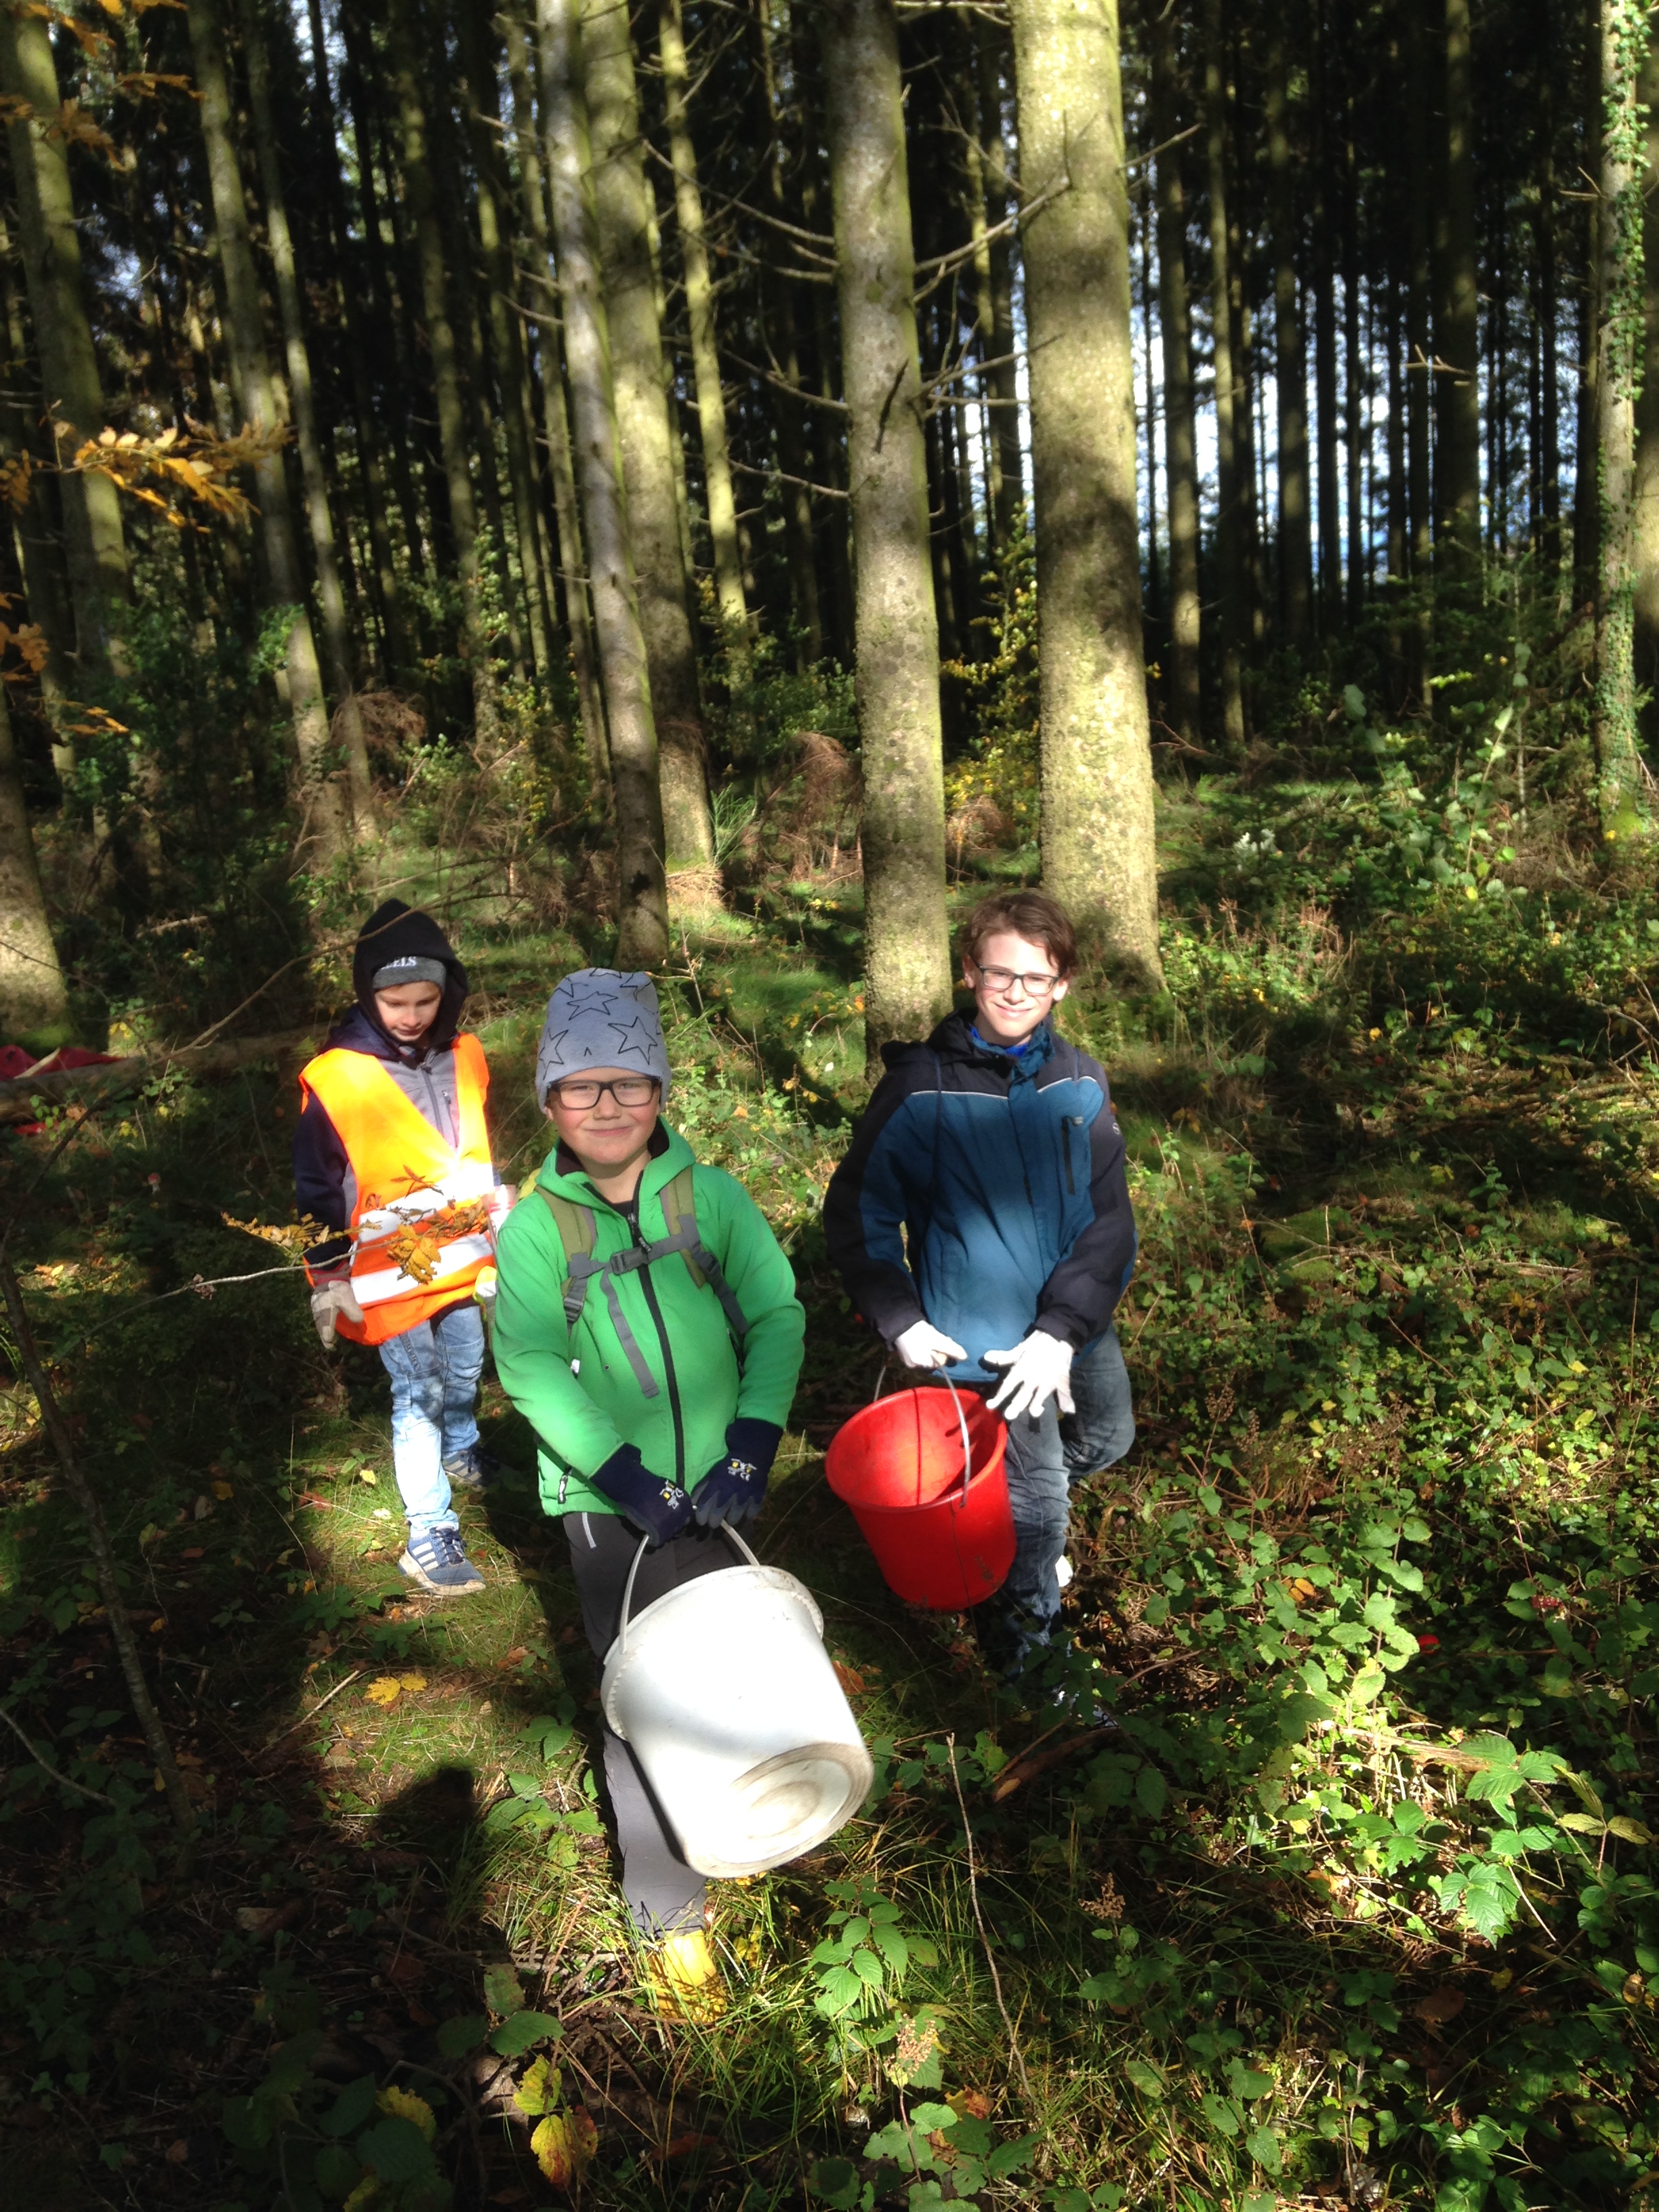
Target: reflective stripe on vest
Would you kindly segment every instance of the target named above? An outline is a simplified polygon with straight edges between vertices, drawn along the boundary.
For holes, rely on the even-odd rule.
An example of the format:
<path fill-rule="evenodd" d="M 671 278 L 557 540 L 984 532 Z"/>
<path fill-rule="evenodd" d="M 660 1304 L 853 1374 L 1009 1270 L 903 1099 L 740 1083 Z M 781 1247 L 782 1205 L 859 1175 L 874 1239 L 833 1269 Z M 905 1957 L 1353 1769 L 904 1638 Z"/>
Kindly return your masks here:
<path fill-rule="evenodd" d="M 452 1240 L 437 1249 L 429 1283 L 407 1274 L 384 1252 L 386 1240 L 427 1213 L 484 1197 L 495 1183 L 484 1113 L 489 1079 L 483 1050 L 476 1037 L 463 1033 L 453 1044 L 459 1142 L 453 1146 L 416 1109 L 381 1062 L 368 1054 L 337 1049 L 319 1054 L 301 1072 L 301 1092 L 318 1097 L 345 1147 L 357 1189 L 349 1226 L 355 1240 L 349 1268 L 352 1288 L 365 1314 L 362 1324 L 339 1322 L 340 1333 L 372 1346 L 400 1334 L 463 1297 L 492 1255 L 491 1239 L 483 1232 Z"/>

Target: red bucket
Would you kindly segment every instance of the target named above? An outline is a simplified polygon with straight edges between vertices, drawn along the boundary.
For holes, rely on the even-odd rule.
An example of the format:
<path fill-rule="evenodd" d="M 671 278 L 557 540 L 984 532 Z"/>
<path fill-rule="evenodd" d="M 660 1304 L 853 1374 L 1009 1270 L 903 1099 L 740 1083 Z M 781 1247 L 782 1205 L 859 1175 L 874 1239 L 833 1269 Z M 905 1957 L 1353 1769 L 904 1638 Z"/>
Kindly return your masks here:
<path fill-rule="evenodd" d="M 1016 1541 L 1005 1469 L 1006 1426 L 975 1393 L 961 1397 L 954 1389 L 916 1388 L 879 1399 L 847 1420 L 831 1441 L 825 1456 L 826 1477 L 833 1492 L 849 1506 L 887 1583 L 902 1600 L 935 1610 L 957 1610 L 978 1603 L 999 1589 L 1012 1564 Z"/>

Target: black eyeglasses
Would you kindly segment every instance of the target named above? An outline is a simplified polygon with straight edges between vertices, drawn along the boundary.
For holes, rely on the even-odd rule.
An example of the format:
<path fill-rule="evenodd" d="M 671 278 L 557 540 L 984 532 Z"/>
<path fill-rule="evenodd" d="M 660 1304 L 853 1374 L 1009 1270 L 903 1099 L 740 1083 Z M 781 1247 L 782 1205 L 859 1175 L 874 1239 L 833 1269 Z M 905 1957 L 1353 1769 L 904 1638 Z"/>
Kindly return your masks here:
<path fill-rule="evenodd" d="M 645 1076 L 625 1076 L 602 1080 L 595 1079 L 567 1079 L 550 1085 L 550 1095 L 562 1106 L 582 1112 L 596 1106 L 603 1094 L 609 1093 L 619 1107 L 638 1108 L 653 1101 L 660 1088 L 657 1079 Z"/>
<path fill-rule="evenodd" d="M 1048 997 L 1063 979 L 1060 975 L 1044 972 L 1022 973 L 998 966 L 986 967 L 970 959 L 983 984 L 994 992 L 1007 993 L 1018 982 L 1033 1000 Z"/>

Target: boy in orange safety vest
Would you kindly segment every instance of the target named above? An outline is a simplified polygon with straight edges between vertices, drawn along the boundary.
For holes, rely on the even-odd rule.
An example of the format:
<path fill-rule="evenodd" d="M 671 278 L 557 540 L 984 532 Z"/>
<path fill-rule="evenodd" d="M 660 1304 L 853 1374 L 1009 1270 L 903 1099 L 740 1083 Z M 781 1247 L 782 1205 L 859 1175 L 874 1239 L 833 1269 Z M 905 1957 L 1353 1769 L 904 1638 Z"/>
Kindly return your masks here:
<path fill-rule="evenodd" d="M 390 899 L 362 925 L 352 961 L 356 1005 L 301 1073 L 301 1111 L 292 1148 L 299 1209 L 332 1231 L 305 1254 L 314 1319 L 325 1347 L 338 1334 L 378 1349 L 392 1382 L 392 1463 L 410 1531 L 399 1568 L 412 1582 L 441 1596 L 480 1590 L 484 1579 L 464 1551 L 453 1505 L 452 1485 L 477 1488 L 495 1469 L 480 1446 L 474 1410 L 485 1339 L 473 1286 L 492 1253 L 482 1205 L 495 1186 L 485 1119 L 489 1073 L 477 1037 L 457 1030 L 470 983 L 465 969 L 432 917 Z"/>

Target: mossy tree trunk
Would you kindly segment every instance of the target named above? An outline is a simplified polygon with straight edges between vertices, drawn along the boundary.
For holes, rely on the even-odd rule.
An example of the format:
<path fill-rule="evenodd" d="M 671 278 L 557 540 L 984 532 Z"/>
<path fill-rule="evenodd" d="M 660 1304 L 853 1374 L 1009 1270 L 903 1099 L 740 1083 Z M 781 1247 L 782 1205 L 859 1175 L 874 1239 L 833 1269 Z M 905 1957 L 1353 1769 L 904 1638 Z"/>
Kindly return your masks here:
<path fill-rule="evenodd" d="M 544 141 L 574 424 L 574 444 L 608 729 L 619 877 L 618 961 L 623 966 L 657 967 L 669 945 L 662 813 L 650 674 L 629 540 L 606 325 L 588 186 L 591 163 L 586 111 L 581 90 L 580 0 L 537 0 L 544 87 Z"/>
<path fill-rule="evenodd" d="M 872 1069 L 882 1042 L 926 1033 L 950 1006 L 938 631 L 931 556 L 909 194 L 896 17 L 891 0 L 827 0 L 820 16 L 825 78 L 855 574 L 855 676 L 864 786 L 862 850 L 866 908 L 866 1036 Z"/>
<path fill-rule="evenodd" d="M 706 873 L 715 862 L 695 645 L 690 620 L 675 471 L 677 428 L 672 417 L 651 246 L 654 210 L 645 172 L 627 7 L 619 0 L 582 0 L 582 57 L 592 159 L 592 189 L 610 341 L 616 417 L 626 493 L 629 534 L 649 667 L 668 872 Z"/>
<path fill-rule="evenodd" d="M 1200 735 L 1200 515 L 1191 337 L 1186 262 L 1187 209 L 1182 168 L 1178 88 L 1179 21 L 1171 11 L 1156 27 L 1153 59 L 1155 132 L 1161 146 L 1157 162 L 1158 299 L 1163 355 L 1166 473 L 1169 489 L 1170 617 L 1169 720 L 1182 744 L 1196 747 Z"/>
<path fill-rule="evenodd" d="M 25 111 L 8 131 L 27 283 L 41 373 L 43 407 L 58 432 L 59 458 L 67 463 L 84 441 L 96 437 L 105 423 L 104 402 L 83 289 L 81 245 L 69 169 L 67 137 L 54 126 L 63 106 L 47 22 L 40 15 L 0 9 L 0 88 Z M 66 563 L 74 625 L 75 680 L 82 697 L 98 704 L 121 671 L 120 629 L 129 586 L 128 560 L 118 490 L 108 477 L 89 472 L 61 478 Z"/>
<path fill-rule="evenodd" d="M 1639 690 L 1650 695 L 1643 714 L 1643 737 L 1649 754 L 1659 751 L 1659 50 L 1650 40 L 1643 60 L 1639 100 L 1644 117 L 1641 152 L 1643 322 L 1640 387 L 1636 404 L 1637 449 L 1632 520 L 1634 679 Z M 1547 487 L 1551 455 L 1547 446 L 1543 458 Z"/>
<path fill-rule="evenodd" d="M 1141 620 L 1127 203 L 1116 0 L 1012 0 L 1022 182 L 1027 195 L 1051 195 L 1024 228 L 1041 685 L 1042 848 L 1045 885 L 1072 908 L 1095 950 L 1130 981 L 1151 987 L 1160 981 L 1153 801 Z"/>
<path fill-rule="evenodd" d="M 48 918 L 3 685 L 0 685 L 0 1036 L 44 1052 L 67 1040 L 70 1031 L 67 990 Z"/>
<path fill-rule="evenodd" d="M 233 382 L 252 431 L 272 440 L 284 426 L 270 360 L 245 192 L 233 133 L 231 102 L 221 26 L 212 0 L 188 0 L 188 22 L 216 234 L 216 244 L 225 300 L 225 339 Z M 336 779 L 324 683 L 297 556 L 283 453 L 274 447 L 252 468 L 270 605 L 291 611 L 284 647 L 288 696 L 307 817 L 325 855 L 346 842 L 349 817 L 346 798 Z"/>

